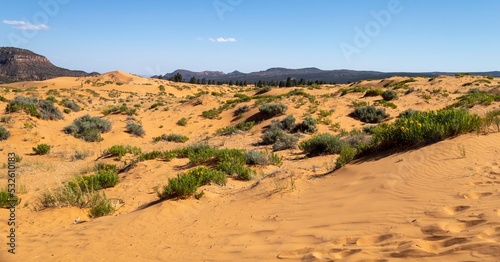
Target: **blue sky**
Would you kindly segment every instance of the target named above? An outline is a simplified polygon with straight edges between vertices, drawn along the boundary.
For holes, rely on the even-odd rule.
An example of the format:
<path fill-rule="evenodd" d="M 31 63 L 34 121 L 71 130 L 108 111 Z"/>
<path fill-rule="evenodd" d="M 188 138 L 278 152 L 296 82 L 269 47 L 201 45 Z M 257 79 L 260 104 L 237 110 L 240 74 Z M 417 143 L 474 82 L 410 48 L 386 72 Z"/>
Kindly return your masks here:
<path fill-rule="evenodd" d="M 500 70 L 500 34 L 498 34 L 500 1 L 494 0 L 475 1 L 471 0 L 336 0 L 284 0 L 171 0 L 159 1 L 33 0 L 3 0 L 0 12 L 0 46 L 14 46 L 28 49 L 45 56 L 58 66 L 67 68 L 101 72 L 121 70 L 141 75 L 163 74 L 177 69 L 252 72 L 274 67 L 369 70 L 386 71 L 485 71 Z"/>

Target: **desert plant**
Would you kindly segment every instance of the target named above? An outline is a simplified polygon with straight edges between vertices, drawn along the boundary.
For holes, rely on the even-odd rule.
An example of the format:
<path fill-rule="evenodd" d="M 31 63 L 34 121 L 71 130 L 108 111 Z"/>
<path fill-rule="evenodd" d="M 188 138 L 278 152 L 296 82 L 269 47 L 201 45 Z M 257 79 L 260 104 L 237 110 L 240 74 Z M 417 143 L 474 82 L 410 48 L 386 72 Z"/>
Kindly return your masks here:
<path fill-rule="evenodd" d="M 335 169 L 338 169 L 343 167 L 348 163 L 354 159 L 356 157 L 357 151 L 356 149 L 350 146 L 346 145 L 345 145 L 341 147 L 340 154 L 336 161 L 335 165 Z"/>
<path fill-rule="evenodd" d="M 291 131 L 295 126 L 295 122 L 296 120 L 294 116 L 292 115 L 288 115 L 288 116 L 281 120 L 278 124 L 279 127 L 284 130 Z"/>
<path fill-rule="evenodd" d="M 378 123 L 389 117 L 389 116 L 385 111 L 384 109 L 378 109 L 372 106 L 366 106 L 364 107 L 357 107 L 350 115 L 350 116 L 359 120 L 366 123 Z"/>
<path fill-rule="evenodd" d="M 90 195 L 90 203 L 89 216 L 93 218 L 95 218 L 105 216 L 113 213 L 115 211 L 111 202 L 104 193 L 96 192 Z"/>
<path fill-rule="evenodd" d="M 5 140 L 7 140 L 10 136 L 10 131 L 9 131 L 2 126 L 0 126 L 0 141 Z"/>
<path fill-rule="evenodd" d="M 389 101 L 393 100 L 397 98 L 397 93 L 394 91 L 390 90 L 386 90 L 386 91 L 382 93 L 382 96 L 385 101 Z"/>
<path fill-rule="evenodd" d="M 371 97 L 378 96 L 382 95 L 384 91 L 380 89 L 370 88 L 372 89 L 368 89 L 365 94 L 364 97 Z"/>
<path fill-rule="evenodd" d="M 156 142 L 163 141 L 180 143 L 184 143 L 189 140 L 189 138 L 180 134 L 170 134 L 168 135 L 164 134 L 158 137 L 154 137 L 153 140 Z"/>
<path fill-rule="evenodd" d="M 95 142 L 102 141 L 101 133 L 109 132 L 111 129 L 111 124 L 108 120 L 97 117 L 92 117 L 89 115 L 85 115 L 81 117 L 74 120 L 72 124 L 64 128 L 64 132 L 67 134 L 73 135 L 74 137 L 83 139 L 84 141 L 91 142 Z"/>
<path fill-rule="evenodd" d="M 302 122 L 294 127 L 294 131 L 298 132 L 307 133 L 313 133 L 317 132 L 318 128 L 317 127 L 317 120 L 313 118 L 308 116 L 309 117 L 304 118 L 303 122 Z"/>
<path fill-rule="evenodd" d="M 80 106 L 73 101 L 65 99 L 61 102 L 63 106 L 73 111 L 73 112 L 77 112 L 81 110 Z"/>
<path fill-rule="evenodd" d="M 274 143 L 273 144 L 273 151 L 278 151 L 295 148 L 297 143 L 298 139 L 297 137 L 291 135 L 285 134 L 285 135 L 278 137 Z"/>
<path fill-rule="evenodd" d="M 286 112 L 287 108 L 287 106 L 286 105 L 281 103 L 277 104 L 273 104 L 267 103 L 258 108 L 260 112 L 268 117 L 272 117 L 280 115 L 282 115 Z"/>
<path fill-rule="evenodd" d="M 45 120 L 58 120 L 64 118 L 62 114 L 54 105 L 52 101 L 46 100 L 39 100 L 33 97 L 28 97 L 18 96 L 14 98 L 16 99 L 10 101 L 6 108 L 6 112 L 9 113 L 17 112 L 21 110 L 25 111 L 28 114 L 35 117 Z"/>
<path fill-rule="evenodd" d="M 145 135 L 145 132 L 142 125 L 140 124 L 138 124 L 130 122 L 126 124 L 126 131 L 134 136 L 136 136 L 141 137 Z"/>
<path fill-rule="evenodd" d="M 12 195 L 7 189 L 3 189 L 1 190 L 0 191 L 0 208 L 11 208 L 11 207 L 19 205 L 21 201 L 22 200 L 15 195 Z"/>
<path fill-rule="evenodd" d="M 325 133 L 319 134 L 314 136 L 307 140 L 303 141 L 299 144 L 299 148 L 304 151 L 307 155 L 312 156 L 328 154 L 336 154 L 340 153 L 341 148 L 346 144 L 338 137 L 330 134 Z"/>
<path fill-rule="evenodd" d="M 170 199 L 175 198 L 184 199 L 189 197 L 195 194 L 198 187 L 209 184 L 209 183 L 213 182 L 219 185 L 225 185 L 226 181 L 225 175 L 219 171 L 210 169 L 205 167 L 199 167 L 189 171 L 184 174 L 179 174 L 176 178 L 172 178 L 168 179 L 168 184 L 163 187 L 163 192 L 158 194 L 161 199 Z"/>
<path fill-rule="evenodd" d="M 211 110 L 204 111 L 203 110 L 202 115 L 204 118 L 211 119 L 215 119 L 219 118 L 220 112 L 219 110 L 215 109 L 209 109 Z"/>
<path fill-rule="evenodd" d="M 141 149 L 137 147 L 133 147 L 129 145 L 114 145 L 109 148 L 105 150 L 104 149 L 103 156 L 110 157 L 117 157 L 120 159 L 125 155 L 129 153 L 131 154 L 138 155 L 140 154 L 142 150 Z"/>
<path fill-rule="evenodd" d="M 40 144 L 35 147 L 32 148 L 36 155 L 45 155 L 49 153 L 50 152 L 51 146 L 46 144 Z"/>
<path fill-rule="evenodd" d="M 176 124 L 180 126 L 186 126 L 187 124 L 187 119 L 185 118 L 180 118 L 182 119 L 178 120 Z"/>
<path fill-rule="evenodd" d="M 233 114 L 235 117 L 238 116 L 239 116 L 246 112 L 250 111 L 250 107 L 246 105 L 245 106 L 241 106 L 237 108 Z"/>

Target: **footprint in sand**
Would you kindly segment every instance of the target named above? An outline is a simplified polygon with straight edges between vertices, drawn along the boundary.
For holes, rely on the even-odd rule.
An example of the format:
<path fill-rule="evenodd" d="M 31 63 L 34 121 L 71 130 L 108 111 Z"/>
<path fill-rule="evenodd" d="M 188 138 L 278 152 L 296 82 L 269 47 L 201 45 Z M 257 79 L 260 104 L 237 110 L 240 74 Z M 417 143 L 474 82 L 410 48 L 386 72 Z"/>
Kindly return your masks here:
<path fill-rule="evenodd" d="M 471 208 L 470 206 L 455 206 L 453 207 L 447 206 L 445 207 L 444 208 L 444 212 L 449 215 L 454 215 L 456 214 L 461 213 Z"/>

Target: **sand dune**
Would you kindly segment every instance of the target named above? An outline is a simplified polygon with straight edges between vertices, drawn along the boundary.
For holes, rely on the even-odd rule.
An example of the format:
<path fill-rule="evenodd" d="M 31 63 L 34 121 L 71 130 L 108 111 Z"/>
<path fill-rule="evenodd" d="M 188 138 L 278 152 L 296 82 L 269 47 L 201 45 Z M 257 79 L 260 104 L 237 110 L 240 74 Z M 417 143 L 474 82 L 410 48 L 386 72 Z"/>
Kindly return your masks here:
<path fill-rule="evenodd" d="M 145 151 L 175 149 L 186 145 L 173 143 L 153 143 L 151 138 L 166 133 L 187 134 L 190 144 L 201 140 L 226 148 L 270 150 L 269 146 L 258 145 L 263 128 L 271 123 L 271 119 L 263 121 L 248 132 L 226 137 L 214 135 L 218 128 L 238 123 L 231 110 L 223 111 L 219 119 L 210 120 L 200 117 L 203 111 L 218 107 L 237 93 L 254 95 L 255 90 L 224 86 L 200 86 L 154 79 L 146 79 L 116 71 L 99 76 L 84 78 L 59 78 L 41 82 L 15 83 L 11 87 L 31 89 L 29 95 L 45 98 L 49 89 L 59 90 L 58 100 L 67 97 L 73 99 L 84 107 L 84 111 L 68 113 L 62 121 L 45 121 L 20 113 L 12 114 L 11 122 L 2 124 L 12 132 L 8 141 L 0 141 L 2 159 L 12 150 L 24 157 L 19 167 L 22 202 L 17 211 L 18 224 L 17 255 L 10 255 L 0 248 L 0 261 L 299 261 L 497 261 L 500 257 L 500 132 L 465 135 L 424 147 L 391 154 L 382 153 L 358 160 L 335 172 L 331 172 L 336 156 L 305 157 L 299 148 L 278 152 L 283 158 L 283 165 L 256 167 L 258 175 L 251 181 L 245 182 L 230 179 L 225 187 L 213 185 L 203 187 L 205 194 L 202 198 L 159 202 L 155 189 L 185 170 L 188 159 L 175 159 L 170 162 L 152 160 L 139 163 L 133 169 L 121 174 L 119 185 L 103 190 L 118 208 L 113 215 L 94 219 L 89 218 L 87 210 L 71 207 L 41 209 L 38 203 L 42 193 L 56 188 L 73 177 L 92 167 L 104 149 L 116 144 L 128 144 L 140 147 Z M 418 78 L 408 84 L 416 90 L 396 100 L 397 108 L 386 110 L 394 117 L 407 108 L 426 110 L 444 108 L 472 87 L 464 85 L 482 77 L 459 77 Z M 134 137 L 124 132 L 129 116 L 118 114 L 104 116 L 114 124 L 112 131 L 103 135 L 104 141 L 97 143 L 88 143 L 65 134 L 61 130 L 75 119 L 87 113 L 100 116 L 103 108 L 123 103 L 131 107 L 138 104 L 139 113 L 135 118 L 146 130 L 145 137 Z M 350 85 L 341 85 L 302 90 L 318 98 L 317 110 L 335 109 L 330 119 L 346 130 L 366 126 L 349 116 L 353 101 L 374 103 L 377 98 L 364 98 L 358 92 L 340 96 L 335 92 Z M 293 97 L 279 100 L 289 106 L 288 113 L 300 119 L 311 112 L 314 104 Z M 48 156 L 31 156 L 32 147 L 41 142 L 54 146 Z M 357 85 L 383 88 L 384 84 L 408 79 L 396 77 L 392 79 L 364 81 Z M 475 106 L 470 111 L 481 114 L 500 107 L 496 101 L 488 106 Z M 258 112 L 258 107 L 251 101 L 238 104 L 252 107 L 241 119 L 249 118 Z M 74 161 L 72 153 L 87 149 L 89 156 L 84 160 Z M 328 125 L 320 124 L 318 132 L 339 133 Z M 185 127 L 174 124 L 183 116 L 189 122 Z M 493 86 L 481 83 L 474 87 L 489 91 Z M 274 89 L 269 94 L 285 94 L 290 89 Z M 8 217 L 8 210 L 0 208 L 0 218 Z M 127 157 L 120 161 L 105 159 L 108 163 L 123 164 Z M 160 96 L 163 104 L 156 109 L 152 108 Z M 166 95 L 159 95 L 159 85 L 164 85 Z M 11 99 L 17 94 L 7 93 L 5 97 Z M 430 94 L 431 99 L 424 99 L 422 94 Z M 79 224 L 72 223 L 80 216 Z M 311 137 L 306 133 L 301 139 Z M 100 96 L 92 96 L 92 90 Z"/>

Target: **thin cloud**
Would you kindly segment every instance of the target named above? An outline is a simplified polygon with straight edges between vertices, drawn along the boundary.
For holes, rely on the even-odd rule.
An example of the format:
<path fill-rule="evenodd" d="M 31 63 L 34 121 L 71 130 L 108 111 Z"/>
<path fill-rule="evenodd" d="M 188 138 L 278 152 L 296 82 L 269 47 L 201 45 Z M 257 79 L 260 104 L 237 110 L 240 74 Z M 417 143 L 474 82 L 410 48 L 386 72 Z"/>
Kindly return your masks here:
<path fill-rule="evenodd" d="M 234 38 L 226 38 L 220 37 L 216 39 L 212 38 L 209 38 L 209 41 L 213 42 L 224 43 L 232 42 L 236 42 L 238 41 Z"/>
<path fill-rule="evenodd" d="M 12 25 L 12 28 L 22 30 L 48 30 L 49 28 L 47 25 L 43 24 L 37 24 L 37 25 L 27 22 L 23 21 L 7 20 L 3 20 L 3 23 L 8 25 Z"/>

